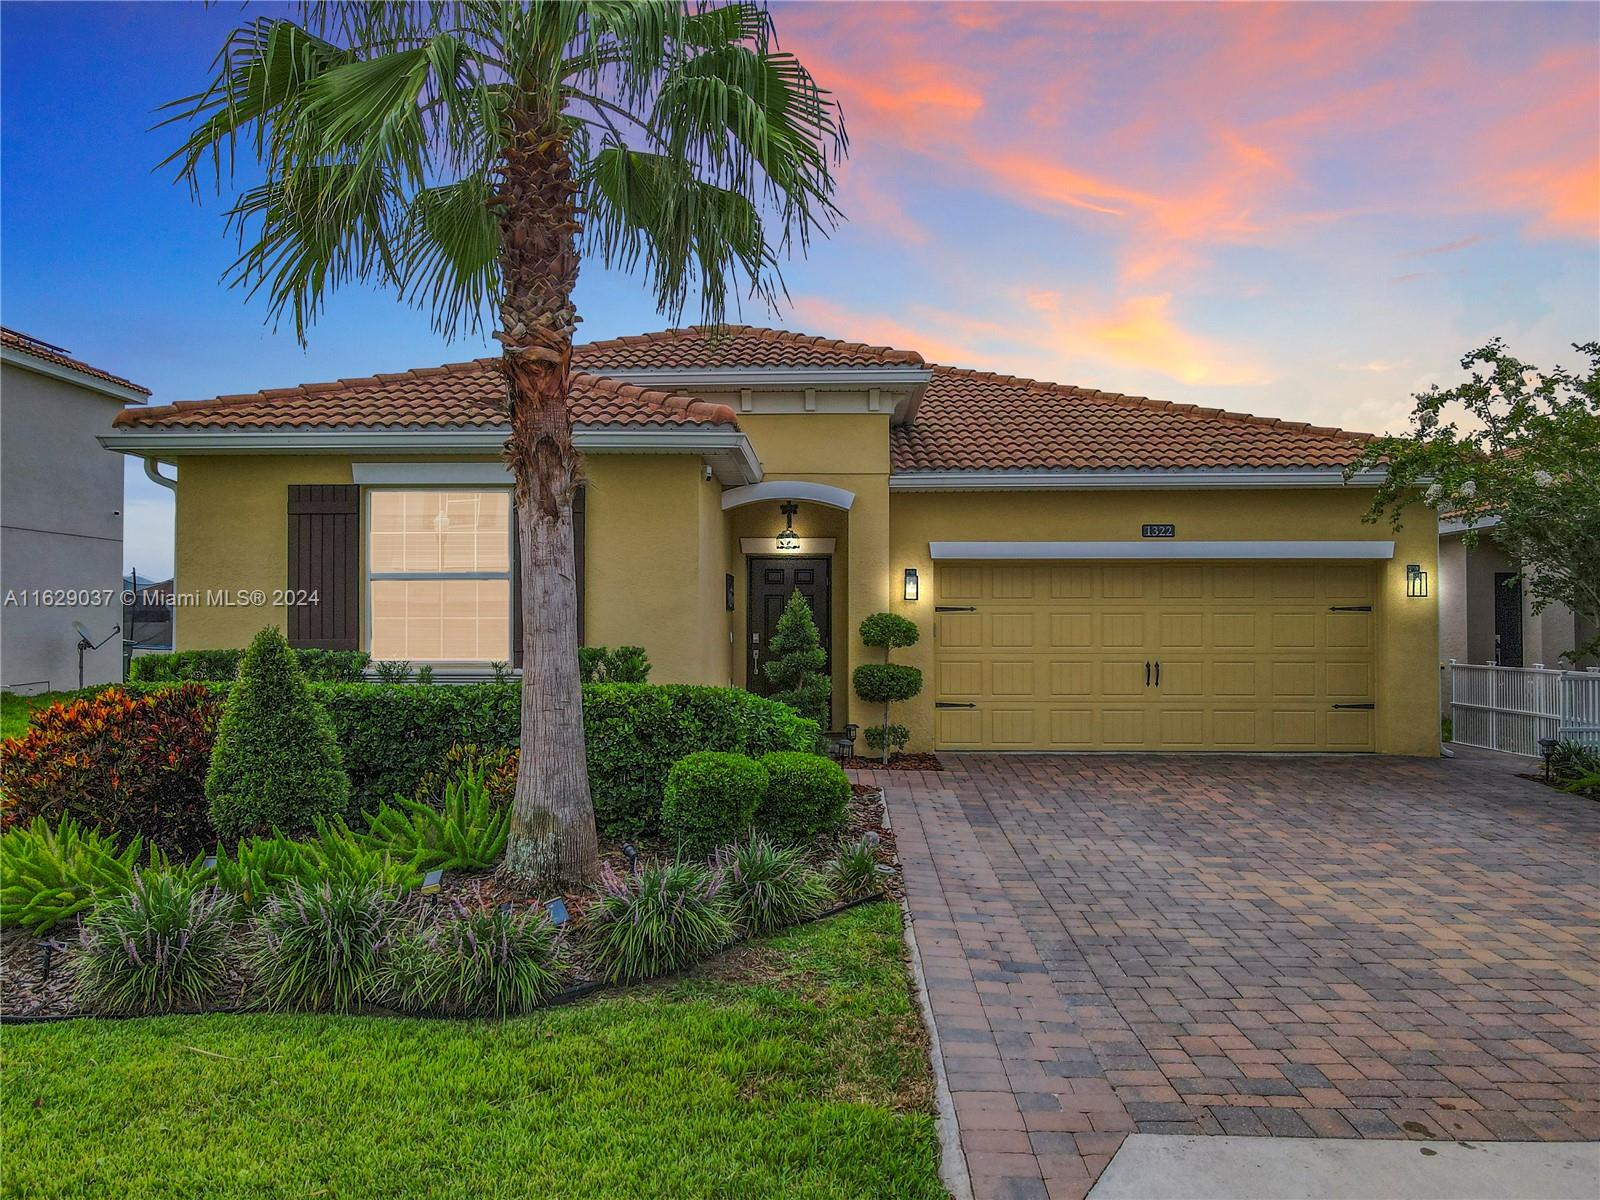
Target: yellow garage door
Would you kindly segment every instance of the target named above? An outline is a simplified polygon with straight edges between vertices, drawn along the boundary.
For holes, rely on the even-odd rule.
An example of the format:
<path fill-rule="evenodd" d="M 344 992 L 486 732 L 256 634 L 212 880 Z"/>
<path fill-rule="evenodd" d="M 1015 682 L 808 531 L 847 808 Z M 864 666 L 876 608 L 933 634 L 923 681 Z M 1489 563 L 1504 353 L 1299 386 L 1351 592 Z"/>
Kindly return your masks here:
<path fill-rule="evenodd" d="M 1369 751 L 1373 749 L 1375 567 L 1366 563 L 1177 563 L 1046 563 L 939 566 L 936 575 L 936 740 L 941 749 L 1059 750 L 1200 750 Z"/>

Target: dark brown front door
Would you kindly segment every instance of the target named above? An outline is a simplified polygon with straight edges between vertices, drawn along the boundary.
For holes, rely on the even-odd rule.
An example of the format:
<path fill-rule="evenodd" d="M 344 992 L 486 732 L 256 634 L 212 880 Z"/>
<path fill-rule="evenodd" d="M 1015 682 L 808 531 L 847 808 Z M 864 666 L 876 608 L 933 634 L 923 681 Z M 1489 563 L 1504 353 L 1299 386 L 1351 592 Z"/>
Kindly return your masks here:
<path fill-rule="evenodd" d="M 827 670 L 831 673 L 831 610 L 830 559 L 826 557 L 754 557 L 749 560 L 750 572 L 747 663 L 747 689 L 768 696 L 774 689 L 761 667 L 767 660 L 767 651 L 784 607 L 792 593 L 798 590 L 809 602 L 818 628 L 822 647 L 830 655 Z"/>

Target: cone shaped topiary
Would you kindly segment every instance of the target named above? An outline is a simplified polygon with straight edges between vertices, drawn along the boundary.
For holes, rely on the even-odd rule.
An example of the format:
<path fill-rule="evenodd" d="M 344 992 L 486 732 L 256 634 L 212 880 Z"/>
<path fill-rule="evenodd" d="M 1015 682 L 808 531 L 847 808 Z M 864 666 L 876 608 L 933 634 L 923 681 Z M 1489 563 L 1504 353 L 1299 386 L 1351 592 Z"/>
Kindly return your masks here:
<path fill-rule="evenodd" d="M 221 719 L 206 781 L 206 793 L 215 830 L 225 840 L 277 830 L 292 832 L 310 828 L 318 817 L 344 816 L 348 811 L 350 788 L 332 723 L 314 698 L 281 632 L 269 626 L 255 637 L 244 657 Z"/>
<path fill-rule="evenodd" d="M 832 685 L 825 671 L 827 659 L 810 605 L 797 589 L 787 601 L 768 649 L 771 657 L 762 668 L 769 681 L 778 689 L 771 698 L 787 705 L 806 717 L 815 720 L 823 730 L 828 727 Z"/>

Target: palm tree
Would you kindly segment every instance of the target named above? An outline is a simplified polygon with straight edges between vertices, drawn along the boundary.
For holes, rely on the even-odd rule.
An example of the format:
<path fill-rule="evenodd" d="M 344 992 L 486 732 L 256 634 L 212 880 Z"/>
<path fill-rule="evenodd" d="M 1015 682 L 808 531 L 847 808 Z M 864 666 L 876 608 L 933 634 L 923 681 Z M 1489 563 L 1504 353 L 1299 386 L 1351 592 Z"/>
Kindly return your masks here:
<path fill-rule="evenodd" d="M 523 665 L 520 766 L 504 869 L 529 884 L 582 885 L 597 873 L 597 841 L 587 776 L 577 660 L 572 500 L 580 474 L 567 405 L 580 257 L 644 272 L 660 309 L 675 319 L 697 289 L 705 322 L 720 323 L 734 288 L 774 305 L 783 292 L 778 259 L 836 220 L 831 166 L 847 149 L 838 107 L 795 56 L 780 51 L 766 7 L 743 1 L 716 6 L 667 0 L 539 0 L 533 4 L 471 0 L 461 3 L 308 3 L 297 20 L 255 19 L 229 35 L 205 90 L 170 105 L 189 133 L 169 160 L 197 195 L 203 180 L 230 178 L 241 142 L 265 174 L 227 210 L 242 251 L 226 278 L 252 293 L 264 290 L 272 321 L 290 313 L 301 341 L 329 291 L 348 283 L 377 284 L 430 311 L 442 334 L 481 330 L 487 317 L 502 346 L 510 430 L 504 453 L 514 478 L 521 573 Z"/>

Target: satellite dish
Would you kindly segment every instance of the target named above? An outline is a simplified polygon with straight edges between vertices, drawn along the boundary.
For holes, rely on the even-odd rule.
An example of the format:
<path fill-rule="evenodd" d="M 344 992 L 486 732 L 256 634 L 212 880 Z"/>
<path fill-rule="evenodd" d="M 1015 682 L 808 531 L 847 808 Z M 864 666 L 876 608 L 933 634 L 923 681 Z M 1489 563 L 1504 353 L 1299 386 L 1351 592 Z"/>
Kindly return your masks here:
<path fill-rule="evenodd" d="M 72 626 L 79 637 L 85 641 L 92 643 L 94 639 L 87 628 L 82 622 L 74 620 Z"/>

